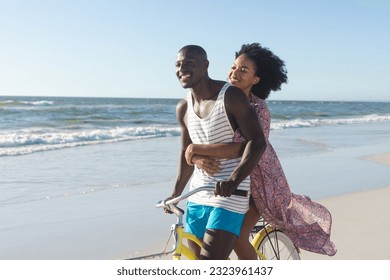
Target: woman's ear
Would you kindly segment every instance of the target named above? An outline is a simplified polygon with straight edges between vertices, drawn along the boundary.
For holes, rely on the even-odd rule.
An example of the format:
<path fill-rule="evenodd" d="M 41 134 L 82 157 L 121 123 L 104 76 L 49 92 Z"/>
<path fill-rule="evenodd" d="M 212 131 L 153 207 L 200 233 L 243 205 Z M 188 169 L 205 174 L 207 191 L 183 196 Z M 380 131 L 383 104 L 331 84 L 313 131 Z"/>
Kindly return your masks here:
<path fill-rule="evenodd" d="M 254 85 L 259 83 L 260 81 L 260 77 L 255 77 L 254 80 L 254 84 L 253 82 Z"/>

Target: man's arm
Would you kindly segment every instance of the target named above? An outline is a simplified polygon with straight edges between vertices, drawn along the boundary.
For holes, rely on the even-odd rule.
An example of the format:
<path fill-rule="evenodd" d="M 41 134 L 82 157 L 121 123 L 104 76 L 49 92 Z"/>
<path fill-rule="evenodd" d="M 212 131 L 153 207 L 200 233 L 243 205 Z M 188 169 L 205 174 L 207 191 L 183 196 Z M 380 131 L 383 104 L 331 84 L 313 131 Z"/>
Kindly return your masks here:
<path fill-rule="evenodd" d="M 183 191 L 185 187 L 192 175 L 194 169 L 193 166 L 187 164 L 185 157 L 185 152 L 188 146 L 188 145 L 192 143 L 188 131 L 185 118 L 186 118 L 187 105 L 187 101 L 184 99 L 179 102 L 176 108 L 176 116 L 180 126 L 181 130 L 181 149 L 179 157 L 179 164 L 178 171 L 174 188 L 171 197 L 176 197 L 180 195 Z"/>
<path fill-rule="evenodd" d="M 260 159 L 266 147 L 266 141 L 257 116 L 255 111 L 250 104 L 244 93 L 239 89 L 235 87 L 229 87 L 225 95 L 225 107 L 229 117 L 229 119 L 234 130 L 240 127 L 241 135 L 246 139 L 246 145 L 240 163 L 231 175 L 227 181 L 219 182 L 216 187 L 216 194 L 223 196 L 230 196 L 232 193 L 247 176 L 249 176 L 252 171 Z"/>

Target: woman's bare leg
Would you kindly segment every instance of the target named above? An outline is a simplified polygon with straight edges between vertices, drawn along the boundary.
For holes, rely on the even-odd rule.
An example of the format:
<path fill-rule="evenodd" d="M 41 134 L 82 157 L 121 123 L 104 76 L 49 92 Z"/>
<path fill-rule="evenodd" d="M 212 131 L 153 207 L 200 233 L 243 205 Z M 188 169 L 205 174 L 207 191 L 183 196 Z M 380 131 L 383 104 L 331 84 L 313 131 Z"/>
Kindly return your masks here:
<path fill-rule="evenodd" d="M 256 224 L 260 218 L 260 214 L 258 213 L 256 208 L 251 198 L 250 201 L 250 206 L 248 211 L 245 216 L 241 230 L 240 235 L 234 247 L 234 250 L 238 258 L 242 260 L 257 260 L 257 254 L 253 247 L 249 241 L 249 236 L 252 229 Z"/>

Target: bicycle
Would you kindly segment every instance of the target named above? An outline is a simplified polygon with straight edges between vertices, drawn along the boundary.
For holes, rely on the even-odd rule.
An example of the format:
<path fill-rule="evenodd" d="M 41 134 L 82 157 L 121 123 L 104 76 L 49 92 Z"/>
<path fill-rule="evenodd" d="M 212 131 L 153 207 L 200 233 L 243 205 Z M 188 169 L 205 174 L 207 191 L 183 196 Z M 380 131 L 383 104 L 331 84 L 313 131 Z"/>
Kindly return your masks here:
<path fill-rule="evenodd" d="M 162 252 L 154 254 L 126 259 L 129 260 L 136 260 L 160 257 L 172 254 L 173 260 L 180 260 L 183 256 L 189 260 L 197 260 L 197 257 L 188 246 L 184 244 L 183 239 L 191 240 L 201 247 L 202 245 L 202 241 L 192 234 L 184 231 L 184 226 L 183 221 L 184 211 L 175 205 L 197 192 L 201 191 L 214 190 L 214 188 L 208 187 L 202 187 L 188 192 L 180 196 L 167 201 L 163 200 L 157 203 L 156 208 L 164 208 L 168 209 L 176 215 L 177 221 L 172 225 L 169 237 Z M 275 229 L 266 223 L 261 217 L 259 221 L 253 229 L 251 235 L 251 243 L 255 250 L 260 260 L 300 260 L 300 251 L 287 236 L 280 229 Z M 173 235 L 173 249 L 167 252 L 167 247 Z"/>

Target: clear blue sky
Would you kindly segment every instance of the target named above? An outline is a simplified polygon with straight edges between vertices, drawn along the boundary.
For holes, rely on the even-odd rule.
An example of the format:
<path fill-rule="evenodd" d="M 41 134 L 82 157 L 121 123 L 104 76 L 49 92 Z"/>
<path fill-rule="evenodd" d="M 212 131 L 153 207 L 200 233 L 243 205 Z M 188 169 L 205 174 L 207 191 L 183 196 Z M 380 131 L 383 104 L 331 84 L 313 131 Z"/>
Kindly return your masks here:
<path fill-rule="evenodd" d="M 203 46 L 208 53 L 210 64 L 209 73 L 212 78 L 225 80 L 229 68 L 234 59 L 234 53 L 244 43 L 258 42 L 269 48 L 286 62 L 289 80 L 280 92 L 271 94 L 270 99 L 279 100 L 369 100 L 390 101 L 390 0 L 293 0 L 252 0 L 238 1 L 206 0 L 188 1 L 166 0 L 124 1 L 44 0 L 0 0 L 0 95 L 77 96 L 120 97 L 182 98 L 185 92 L 175 77 L 175 62 L 177 51 L 186 44 L 197 44 Z"/>

